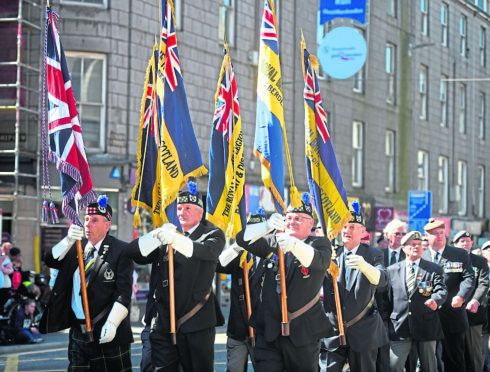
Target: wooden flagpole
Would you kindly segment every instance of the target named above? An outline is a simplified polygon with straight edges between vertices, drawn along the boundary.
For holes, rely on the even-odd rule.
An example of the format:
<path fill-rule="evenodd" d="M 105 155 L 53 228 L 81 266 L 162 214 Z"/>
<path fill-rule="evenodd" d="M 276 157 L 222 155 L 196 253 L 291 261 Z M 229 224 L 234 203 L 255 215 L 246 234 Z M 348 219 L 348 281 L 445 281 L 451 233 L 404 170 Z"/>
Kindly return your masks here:
<path fill-rule="evenodd" d="M 93 332 L 91 327 L 91 323 L 89 311 L 87 291 L 86 287 L 85 268 L 82 249 L 80 240 L 76 241 L 78 261 L 80 274 L 81 284 L 80 283 L 81 289 L 83 309 L 85 314 L 86 324 L 86 334 L 89 342 L 94 342 L 93 336 Z"/>

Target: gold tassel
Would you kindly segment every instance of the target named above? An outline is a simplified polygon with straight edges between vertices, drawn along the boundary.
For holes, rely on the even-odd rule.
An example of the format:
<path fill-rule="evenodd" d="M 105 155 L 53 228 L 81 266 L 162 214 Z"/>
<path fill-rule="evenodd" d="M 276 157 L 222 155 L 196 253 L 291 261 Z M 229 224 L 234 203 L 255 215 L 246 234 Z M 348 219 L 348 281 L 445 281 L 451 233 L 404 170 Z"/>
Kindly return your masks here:
<path fill-rule="evenodd" d="M 301 201 L 301 197 L 299 192 L 295 185 L 290 188 L 291 207 L 296 208 L 300 207 L 302 205 Z"/>
<path fill-rule="evenodd" d="M 334 279 L 338 277 L 340 271 L 338 266 L 332 259 L 330 262 L 330 265 L 327 271 Z"/>
<path fill-rule="evenodd" d="M 318 72 L 319 64 L 319 62 L 316 56 L 312 55 L 310 55 L 310 60 L 312 68 L 316 71 L 314 72 Z"/>
<path fill-rule="evenodd" d="M 134 227 L 138 227 L 141 226 L 141 218 L 139 212 L 139 208 L 136 208 L 136 209 L 133 220 L 133 225 Z"/>

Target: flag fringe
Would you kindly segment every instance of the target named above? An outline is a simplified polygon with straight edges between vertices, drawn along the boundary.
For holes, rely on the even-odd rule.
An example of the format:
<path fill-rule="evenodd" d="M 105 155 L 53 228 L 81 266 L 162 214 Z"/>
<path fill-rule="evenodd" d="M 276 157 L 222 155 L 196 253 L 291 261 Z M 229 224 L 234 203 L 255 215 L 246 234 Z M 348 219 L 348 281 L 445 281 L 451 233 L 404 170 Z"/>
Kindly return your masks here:
<path fill-rule="evenodd" d="M 350 221 L 351 217 L 351 215 L 349 211 L 347 213 L 342 220 L 341 223 L 337 224 L 335 229 L 332 230 L 327 232 L 327 236 L 329 240 L 331 240 L 335 239 L 345 225 Z"/>
<path fill-rule="evenodd" d="M 332 277 L 334 281 L 335 280 L 339 275 L 340 271 L 338 265 L 334 262 L 336 261 L 331 260 L 330 263 L 330 265 L 327 271 Z"/>

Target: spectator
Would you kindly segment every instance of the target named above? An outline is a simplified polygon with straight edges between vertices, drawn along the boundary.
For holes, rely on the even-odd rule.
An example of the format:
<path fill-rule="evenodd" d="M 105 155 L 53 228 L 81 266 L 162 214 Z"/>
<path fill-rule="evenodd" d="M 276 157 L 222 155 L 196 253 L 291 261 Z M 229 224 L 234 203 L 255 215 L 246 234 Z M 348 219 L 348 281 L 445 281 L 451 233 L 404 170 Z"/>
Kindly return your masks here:
<path fill-rule="evenodd" d="M 0 289 L 0 310 L 3 306 L 10 297 L 10 290 L 12 286 L 11 276 L 14 272 L 13 265 L 9 256 L 10 249 L 12 248 L 12 243 L 6 242 L 2 244 L 1 250 L 0 269 L 3 283 Z"/>
<path fill-rule="evenodd" d="M 11 321 L 11 325 L 13 329 L 15 342 L 21 344 L 30 344 L 43 342 L 43 339 L 37 327 L 33 326 L 33 321 L 35 308 L 35 304 L 36 304 L 34 299 L 27 299 L 21 307 L 20 307 L 13 313 Z"/>

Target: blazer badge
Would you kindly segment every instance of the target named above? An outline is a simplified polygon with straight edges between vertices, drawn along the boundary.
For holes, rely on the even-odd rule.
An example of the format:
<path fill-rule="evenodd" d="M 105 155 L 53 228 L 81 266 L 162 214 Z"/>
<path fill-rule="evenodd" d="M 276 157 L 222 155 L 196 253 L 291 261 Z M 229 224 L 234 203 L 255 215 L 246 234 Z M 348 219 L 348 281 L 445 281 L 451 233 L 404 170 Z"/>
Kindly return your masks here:
<path fill-rule="evenodd" d="M 106 281 L 110 281 L 114 279 L 114 273 L 112 269 L 111 268 L 107 268 L 104 273 L 104 277 Z"/>

